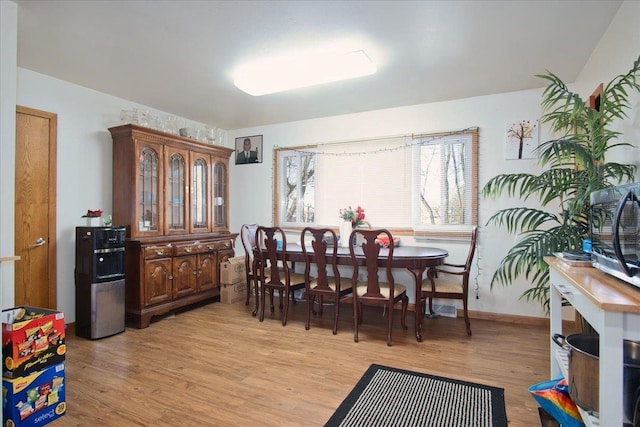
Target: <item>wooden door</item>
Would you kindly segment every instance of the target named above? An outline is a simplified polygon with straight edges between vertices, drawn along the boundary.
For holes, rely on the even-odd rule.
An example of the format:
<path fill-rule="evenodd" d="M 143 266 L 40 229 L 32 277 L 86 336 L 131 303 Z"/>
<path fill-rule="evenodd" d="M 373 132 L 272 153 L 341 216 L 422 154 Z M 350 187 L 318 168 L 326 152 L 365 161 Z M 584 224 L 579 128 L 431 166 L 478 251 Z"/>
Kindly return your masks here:
<path fill-rule="evenodd" d="M 22 259 L 15 264 L 15 306 L 25 305 L 52 309 L 56 309 L 56 166 L 57 120 L 56 114 L 18 106 L 16 110 L 15 196 L 15 251 Z"/>

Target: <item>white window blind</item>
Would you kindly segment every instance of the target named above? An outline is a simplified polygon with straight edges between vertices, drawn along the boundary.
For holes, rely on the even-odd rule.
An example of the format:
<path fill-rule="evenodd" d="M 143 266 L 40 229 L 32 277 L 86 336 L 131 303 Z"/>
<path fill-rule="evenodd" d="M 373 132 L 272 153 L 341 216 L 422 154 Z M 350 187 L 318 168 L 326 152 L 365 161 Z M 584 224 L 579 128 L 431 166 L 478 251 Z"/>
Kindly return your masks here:
<path fill-rule="evenodd" d="M 365 220 L 375 227 L 395 228 L 409 226 L 411 218 L 411 168 L 406 166 L 411 165 L 411 139 L 407 137 L 377 139 L 322 145 L 318 146 L 316 162 L 317 166 L 316 189 L 316 224 L 333 225 L 340 223 L 339 210 L 344 208 L 361 206 L 365 211 Z"/>

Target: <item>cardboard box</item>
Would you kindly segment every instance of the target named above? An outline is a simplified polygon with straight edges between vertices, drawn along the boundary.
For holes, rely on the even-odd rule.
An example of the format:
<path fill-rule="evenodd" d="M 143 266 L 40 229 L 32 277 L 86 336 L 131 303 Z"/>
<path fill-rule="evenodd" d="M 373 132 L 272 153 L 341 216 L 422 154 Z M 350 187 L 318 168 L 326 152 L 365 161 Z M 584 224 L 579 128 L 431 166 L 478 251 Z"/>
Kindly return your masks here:
<path fill-rule="evenodd" d="M 237 257 L 233 257 L 228 259 L 228 261 L 222 262 L 220 266 L 220 284 L 234 284 L 239 282 L 246 281 L 245 264 L 245 256 L 239 256 Z"/>
<path fill-rule="evenodd" d="M 66 351 L 64 313 L 57 311 L 26 306 L 9 309 L 2 311 L 2 336 L 3 376 L 16 378 L 64 361 Z"/>
<path fill-rule="evenodd" d="M 220 291 L 220 303 L 232 303 L 246 299 L 246 281 L 242 281 L 234 284 L 222 284 Z"/>
<path fill-rule="evenodd" d="M 42 426 L 63 416 L 66 412 L 65 387 L 65 364 L 60 363 L 19 378 L 3 378 L 3 417 L 5 425 L 13 425 L 17 427 L 23 427 Z"/>

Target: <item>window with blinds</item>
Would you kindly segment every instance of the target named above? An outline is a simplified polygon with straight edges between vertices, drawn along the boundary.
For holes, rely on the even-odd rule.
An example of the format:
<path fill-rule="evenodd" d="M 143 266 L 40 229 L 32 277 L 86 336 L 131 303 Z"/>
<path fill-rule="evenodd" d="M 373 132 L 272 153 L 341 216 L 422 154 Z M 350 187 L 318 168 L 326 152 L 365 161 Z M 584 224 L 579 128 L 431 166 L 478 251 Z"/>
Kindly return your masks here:
<path fill-rule="evenodd" d="M 415 230 L 416 234 L 475 224 L 477 220 L 477 179 L 477 129 L 445 133 L 397 136 L 322 144 L 312 147 L 277 149 L 277 223 L 283 227 L 319 226 L 337 226 L 341 220 L 339 216 L 340 209 L 363 207 L 365 212 L 365 220 L 373 227 L 382 227 L 397 230 Z"/>

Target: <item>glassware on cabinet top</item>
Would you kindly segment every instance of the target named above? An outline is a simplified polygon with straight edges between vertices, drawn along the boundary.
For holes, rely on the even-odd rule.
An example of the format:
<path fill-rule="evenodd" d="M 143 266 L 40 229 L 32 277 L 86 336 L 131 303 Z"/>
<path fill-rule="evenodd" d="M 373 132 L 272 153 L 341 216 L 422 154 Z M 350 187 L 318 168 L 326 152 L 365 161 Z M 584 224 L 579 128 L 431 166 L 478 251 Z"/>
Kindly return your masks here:
<path fill-rule="evenodd" d="M 123 123 L 135 124 L 169 133 L 174 135 L 178 135 L 203 142 L 224 146 L 226 142 L 226 131 L 210 125 L 188 127 L 183 120 L 174 115 L 160 115 L 151 113 L 149 110 L 143 110 L 136 108 L 131 109 L 122 109 L 120 113 L 120 118 Z"/>
<path fill-rule="evenodd" d="M 131 110 L 124 110 L 126 109 L 121 110 L 120 117 L 121 121 L 124 123 L 138 124 L 139 120 L 139 115 L 138 110 L 135 108 Z"/>
<path fill-rule="evenodd" d="M 222 129 L 217 129 L 216 132 L 216 144 L 221 146 L 225 146 L 226 142 L 226 131 Z"/>
<path fill-rule="evenodd" d="M 216 144 L 217 127 L 205 126 L 205 135 L 206 141 L 212 144 Z"/>
<path fill-rule="evenodd" d="M 162 130 L 168 133 L 170 133 L 176 135 L 178 134 L 179 125 L 178 124 L 178 118 L 173 115 L 169 115 L 164 118 Z"/>

